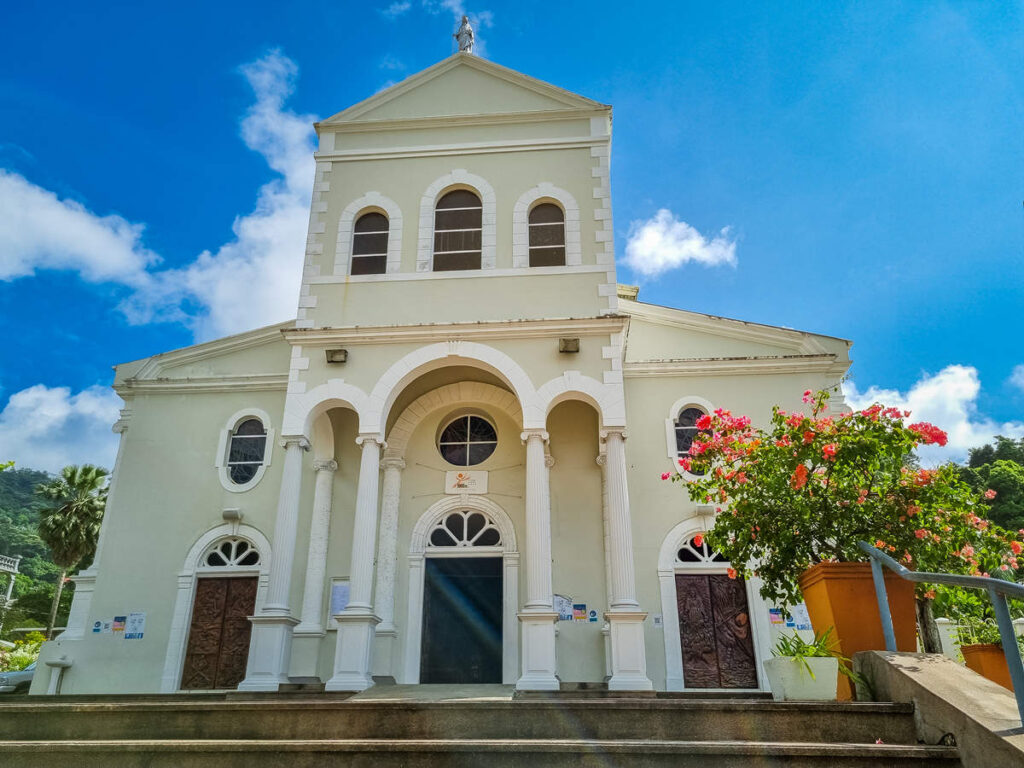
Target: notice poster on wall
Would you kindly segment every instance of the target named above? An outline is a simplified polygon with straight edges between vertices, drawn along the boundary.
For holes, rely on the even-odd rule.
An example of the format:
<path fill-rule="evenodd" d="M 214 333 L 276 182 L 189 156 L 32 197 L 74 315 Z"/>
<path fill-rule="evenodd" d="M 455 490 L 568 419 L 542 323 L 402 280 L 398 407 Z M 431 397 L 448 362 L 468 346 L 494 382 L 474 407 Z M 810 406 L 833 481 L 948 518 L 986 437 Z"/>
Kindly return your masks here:
<path fill-rule="evenodd" d="M 145 612 L 130 612 L 125 623 L 124 634 L 124 638 L 127 640 L 143 639 L 145 629 L 146 617 Z"/>
<path fill-rule="evenodd" d="M 336 626 L 337 622 L 333 621 L 333 617 L 343 611 L 348 605 L 350 598 L 350 582 L 346 579 L 334 579 L 331 586 L 330 601 L 330 612 L 333 624 Z"/>
<path fill-rule="evenodd" d="M 586 604 L 573 604 L 572 608 L 573 612 L 573 621 L 587 621 L 587 608 Z"/>
<path fill-rule="evenodd" d="M 554 609 L 558 614 L 558 621 L 571 621 L 573 618 L 573 607 L 571 598 L 558 594 L 554 594 Z"/>
<path fill-rule="evenodd" d="M 800 603 L 791 607 L 789 615 L 786 620 L 785 625 L 788 628 L 792 628 L 798 630 L 812 630 L 812 627 L 807 608 L 805 603 Z"/>
<path fill-rule="evenodd" d="M 771 625 L 782 625 L 784 621 L 783 613 L 781 608 L 774 607 L 769 609 L 769 620 Z"/>
<path fill-rule="evenodd" d="M 127 618 L 126 616 L 114 616 L 113 619 L 113 625 L 112 629 L 114 633 L 123 633 L 125 630 L 125 626 Z"/>

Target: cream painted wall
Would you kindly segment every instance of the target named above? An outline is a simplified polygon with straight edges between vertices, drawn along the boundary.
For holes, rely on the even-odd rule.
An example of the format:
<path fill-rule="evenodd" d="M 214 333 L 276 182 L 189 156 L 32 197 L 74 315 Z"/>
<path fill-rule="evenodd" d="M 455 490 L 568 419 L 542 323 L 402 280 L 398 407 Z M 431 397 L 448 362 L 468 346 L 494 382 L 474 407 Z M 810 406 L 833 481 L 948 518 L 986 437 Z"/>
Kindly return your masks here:
<path fill-rule="evenodd" d="M 577 401 L 568 401 L 553 408 L 548 417 L 548 431 L 551 438 L 550 451 L 556 461 L 550 471 L 553 580 L 554 592 L 572 598 L 574 603 L 585 603 L 588 610 L 598 610 L 598 622 L 559 621 L 556 645 L 559 678 L 564 682 L 600 682 L 605 676 L 604 638 L 601 632 L 607 607 L 602 506 L 601 470 L 596 461 L 599 445 L 597 413 L 590 405 Z"/>

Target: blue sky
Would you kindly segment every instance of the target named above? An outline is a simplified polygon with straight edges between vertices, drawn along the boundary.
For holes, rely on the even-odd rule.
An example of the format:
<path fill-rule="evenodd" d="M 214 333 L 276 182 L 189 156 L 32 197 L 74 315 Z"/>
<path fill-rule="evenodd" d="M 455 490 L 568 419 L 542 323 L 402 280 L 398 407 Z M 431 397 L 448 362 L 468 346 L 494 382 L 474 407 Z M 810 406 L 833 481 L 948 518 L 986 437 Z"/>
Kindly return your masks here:
<path fill-rule="evenodd" d="M 489 59 L 614 106 L 613 198 L 620 281 L 640 283 L 646 301 L 854 339 L 851 402 L 879 397 L 909 406 L 953 432 L 949 457 L 998 433 L 1024 435 L 1024 348 L 1020 332 L 1024 298 L 1024 6 L 1020 3 L 603 3 L 317 2 L 239 3 L 25 4 L 3 10 L 6 38 L 0 50 L 0 434 L 0 456 L 53 470 L 66 461 L 111 460 L 118 399 L 109 392 L 110 365 L 288 317 L 293 310 L 311 181 L 311 124 L 451 54 L 456 15 L 469 11 Z"/>

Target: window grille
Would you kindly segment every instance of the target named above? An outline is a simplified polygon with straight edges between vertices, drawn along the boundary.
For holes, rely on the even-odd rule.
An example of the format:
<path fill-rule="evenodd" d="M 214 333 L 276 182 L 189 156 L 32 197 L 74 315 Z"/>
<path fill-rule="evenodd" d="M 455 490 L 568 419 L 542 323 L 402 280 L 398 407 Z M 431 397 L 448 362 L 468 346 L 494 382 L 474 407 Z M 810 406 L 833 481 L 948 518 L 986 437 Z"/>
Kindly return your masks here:
<path fill-rule="evenodd" d="M 443 271 L 481 269 L 482 235 L 482 205 L 480 199 L 474 192 L 467 190 L 455 190 L 442 196 L 435 207 L 433 271 Z"/>
<path fill-rule="evenodd" d="M 351 275 L 374 274 L 382 274 L 386 272 L 387 255 L 389 232 L 389 220 L 383 213 L 369 212 L 359 217 L 355 224 L 352 249 Z"/>
<path fill-rule="evenodd" d="M 428 548 L 451 547 L 492 547 L 501 545 L 501 534 L 491 518 L 478 510 L 452 511 L 434 526 L 428 538 Z"/>
<path fill-rule="evenodd" d="M 497 440 L 496 430 L 492 424 L 481 416 L 469 415 L 455 418 L 442 431 L 437 445 L 442 456 L 448 463 L 458 466 L 471 466 L 479 464 L 489 458 L 496 448 Z"/>
<path fill-rule="evenodd" d="M 550 266 L 564 266 L 566 260 L 565 237 L 565 217 L 561 208 L 551 203 L 541 203 L 529 211 L 529 263 L 531 267 Z"/>
<path fill-rule="evenodd" d="M 263 465 L 266 447 L 266 429 L 260 420 L 255 418 L 249 418 L 239 424 L 231 435 L 228 462 L 229 477 L 234 484 L 243 485 L 254 478 L 259 468 Z"/>

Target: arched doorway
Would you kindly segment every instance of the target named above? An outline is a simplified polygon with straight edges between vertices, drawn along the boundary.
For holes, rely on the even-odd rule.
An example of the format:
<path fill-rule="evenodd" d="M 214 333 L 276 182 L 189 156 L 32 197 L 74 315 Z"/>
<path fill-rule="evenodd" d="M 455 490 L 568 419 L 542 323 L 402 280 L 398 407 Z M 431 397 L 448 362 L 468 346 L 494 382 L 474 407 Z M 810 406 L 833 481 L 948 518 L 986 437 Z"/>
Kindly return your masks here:
<path fill-rule="evenodd" d="M 251 633 L 250 618 L 264 601 L 270 558 L 269 541 L 256 529 L 248 525 L 227 523 L 209 530 L 194 544 L 186 558 L 184 568 L 178 577 L 178 588 L 161 685 L 162 693 L 183 690 L 234 689 L 245 676 Z"/>
<path fill-rule="evenodd" d="M 409 558 L 409 594 L 404 683 L 514 683 L 518 675 L 518 557 L 513 526 L 503 509 L 485 497 L 465 495 L 443 499 L 426 511 L 416 525 L 411 538 Z"/>
<path fill-rule="evenodd" d="M 664 540 L 659 558 L 659 575 L 664 623 L 666 662 L 666 689 L 672 691 L 699 689 L 751 690 L 760 688 L 763 622 L 764 604 L 752 583 L 740 578 L 729 578 L 730 563 L 704 541 L 704 532 L 714 526 L 713 516 L 700 516 L 677 525 Z"/>

